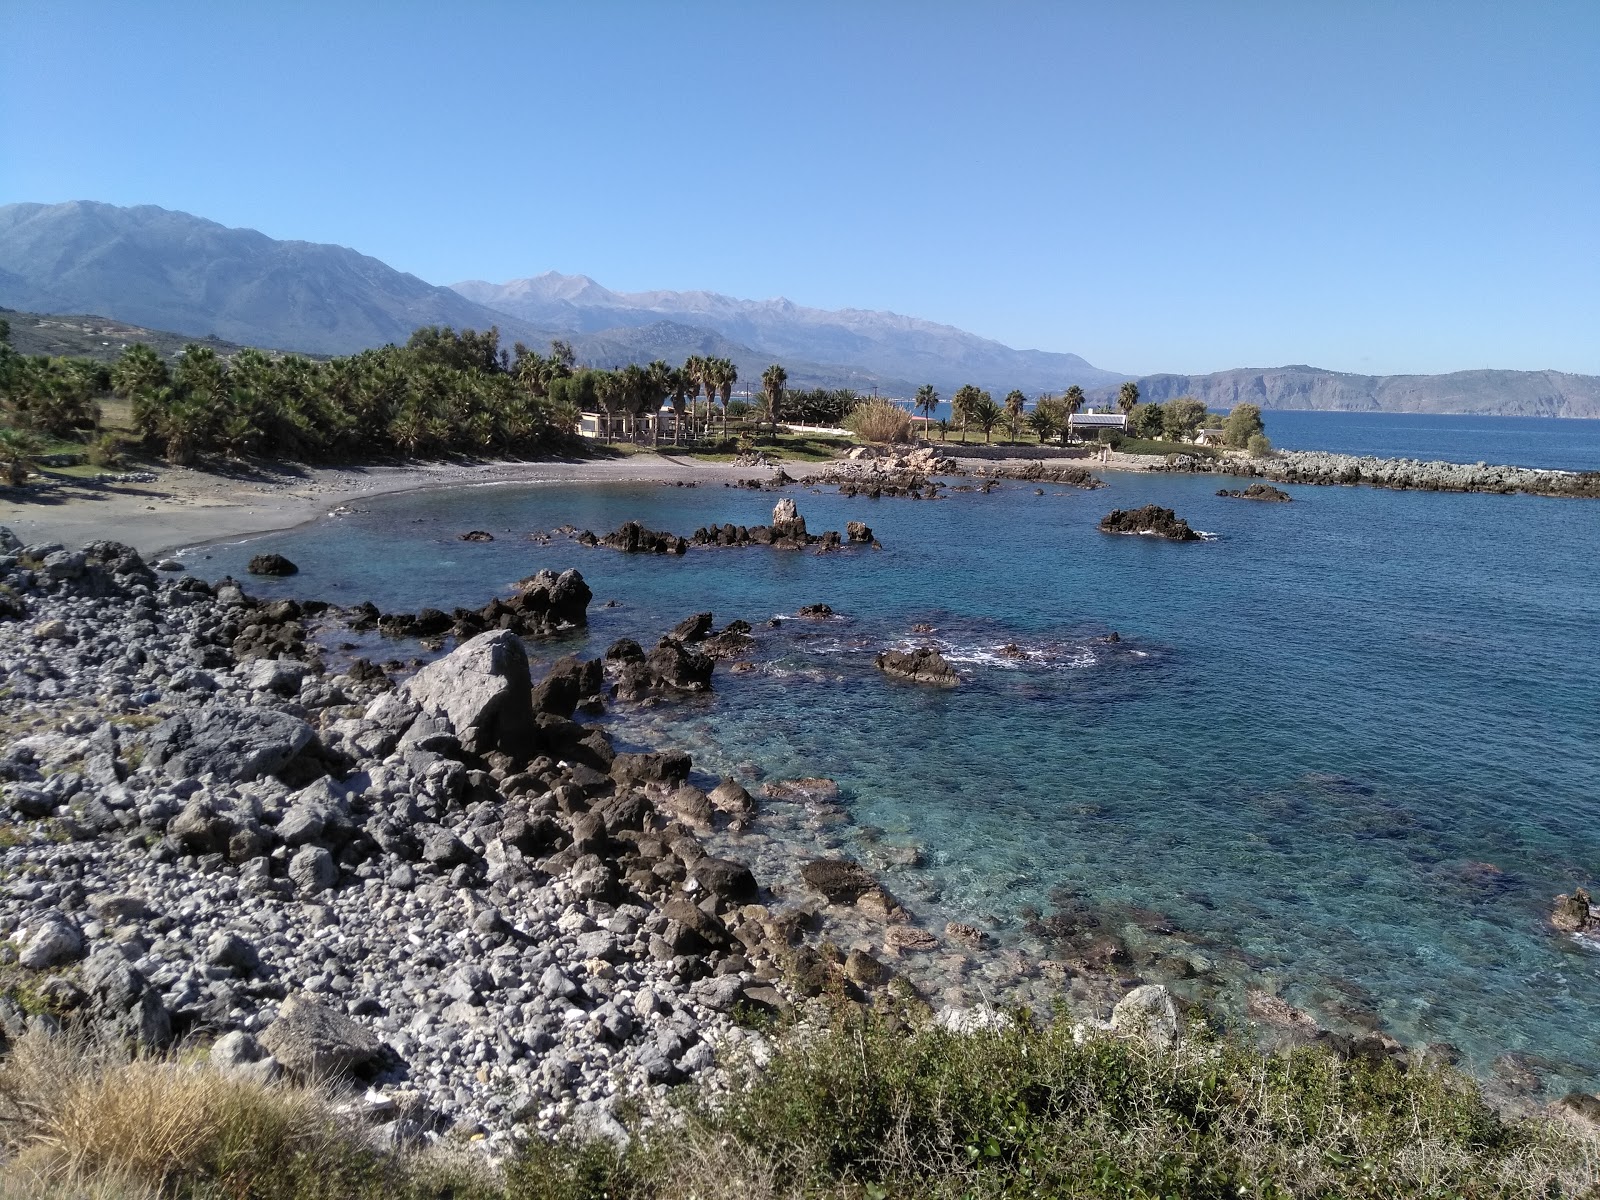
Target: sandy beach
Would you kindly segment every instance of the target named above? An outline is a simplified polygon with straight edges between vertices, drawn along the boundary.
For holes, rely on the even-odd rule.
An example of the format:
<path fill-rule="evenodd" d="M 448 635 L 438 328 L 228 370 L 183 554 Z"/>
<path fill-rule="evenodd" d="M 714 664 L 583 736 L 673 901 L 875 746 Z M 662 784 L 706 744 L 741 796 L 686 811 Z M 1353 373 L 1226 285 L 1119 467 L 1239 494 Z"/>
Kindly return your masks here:
<path fill-rule="evenodd" d="M 132 545 L 147 557 L 203 542 L 292 527 L 314 519 L 350 500 L 417 490 L 498 484 L 547 482 L 720 481 L 767 475 L 766 469 L 653 454 L 636 454 L 612 459 L 527 462 L 433 463 L 398 466 L 316 468 L 284 464 L 254 464 L 226 474 L 182 468 L 162 468 L 154 483 L 78 484 L 31 494 L 17 489 L 0 489 L 0 524 L 10 528 L 26 543 L 59 542 L 72 547 L 96 538 L 112 538 Z"/>

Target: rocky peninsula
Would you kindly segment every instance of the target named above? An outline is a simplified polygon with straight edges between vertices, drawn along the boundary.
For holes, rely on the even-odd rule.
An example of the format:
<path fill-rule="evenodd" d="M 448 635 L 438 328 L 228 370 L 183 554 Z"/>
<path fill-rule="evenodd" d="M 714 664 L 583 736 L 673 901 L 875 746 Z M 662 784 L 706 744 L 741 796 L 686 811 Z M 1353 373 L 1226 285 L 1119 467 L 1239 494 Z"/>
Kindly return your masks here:
<path fill-rule="evenodd" d="M 1218 459 L 1182 455 L 1182 461 L 1169 461 L 1163 469 L 1202 472 L 1266 479 L 1278 483 L 1321 485 L 1365 485 L 1389 489 L 1531 495 L 1571 498 L 1600 498 L 1600 472 L 1573 472 L 1486 464 L 1467 464 L 1358 456 L 1315 451 L 1282 451 L 1262 459 L 1233 454 Z"/>

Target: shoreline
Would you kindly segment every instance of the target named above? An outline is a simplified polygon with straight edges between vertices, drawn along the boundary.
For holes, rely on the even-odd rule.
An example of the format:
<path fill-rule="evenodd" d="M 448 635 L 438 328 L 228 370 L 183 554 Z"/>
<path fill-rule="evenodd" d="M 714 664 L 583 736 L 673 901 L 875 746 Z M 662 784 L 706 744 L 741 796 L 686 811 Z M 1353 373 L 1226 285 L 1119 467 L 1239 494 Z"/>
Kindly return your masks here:
<path fill-rule="evenodd" d="M 276 463 L 255 465 L 235 475 L 184 468 L 164 468 L 154 483 L 68 485 L 22 500 L 14 489 L 0 490 L 0 523 L 14 530 L 25 543 L 59 542 L 71 546 L 110 532 L 151 559 L 185 548 L 283 531 L 316 521 L 337 505 L 354 499 L 498 484 L 730 481 L 762 468 L 695 461 L 658 454 L 634 454 L 612 459 L 517 461 L 497 460 L 474 464 L 446 463 L 364 467 L 307 467 Z"/>
<path fill-rule="evenodd" d="M 33 494 L 0 487 L 0 523 L 16 531 L 25 543 L 80 544 L 98 531 L 111 530 L 150 559 L 188 548 L 298 528 L 324 516 L 333 508 L 352 499 L 502 484 L 568 483 L 729 482 L 769 470 L 800 465 L 777 460 L 765 467 L 712 462 L 646 451 L 605 459 L 490 460 L 470 463 L 440 462 L 369 466 L 315 467 L 279 462 L 248 464 L 227 472 L 164 466 L 153 483 L 69 481 Z M 1283 451 L 1269 459 L 1253 460 L 1235 453 L 1218 460 L 1200 458 L 1176 468 L 1160 457 L 1111 452 L 1103 462 L 1095 453 L 1005 454 L 965 454 L 970 447 L 928 442 L 921 444 L 954 461 L 963 475 L 984 474 L 1003 463 L 1071 464 L 1088 471 L 1128 473 L 1200 473 L 1317 486 L 1363 484 L 1389 490 L 1449 491 L 1587 498 L 1595 494 L 1594 476 L 1579 472 L 1351 456 L 1319 451 Z M 850 460 L 837 460 L 835 471 Z"/>

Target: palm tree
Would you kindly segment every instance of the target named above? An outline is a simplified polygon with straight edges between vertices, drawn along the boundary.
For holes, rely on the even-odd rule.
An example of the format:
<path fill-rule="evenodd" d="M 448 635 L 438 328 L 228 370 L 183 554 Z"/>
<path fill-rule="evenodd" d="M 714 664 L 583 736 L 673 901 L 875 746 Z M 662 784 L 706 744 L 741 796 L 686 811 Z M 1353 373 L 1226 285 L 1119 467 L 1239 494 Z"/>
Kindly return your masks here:
<path fill-rule="evenodd" d="M 687 386 L 687 396 L 692 405 L 703 389 L 706 393 L 708 401 L 708 424 L 709 416 L 710 389 L 708 385 L 708 359 L 700 355 L 692 355 L 686 359 L 683 369 Z"/>
<path fill-rule="evenodd" d="M 659 445 L 660 410 L 664 402 L 673 394 L 675 385 L 674 380 L 675 371 L 664 360 L 653 360 L 646 369 L 652 427 L 652 445 Z"/>
<path fill-rule="evenodd" d="M 1039 439 L 1041 445 L 1045 444 L 1056 432 L 1055 400 L 1051 397 L 1045 397 L 1028 417 L 1028 424 L 1031 430 Z"/>
<path fill-rule="evenodd" d="M 1085 396 L 1081 386 L 1075 384 L 1068 387 L 1062 399 L 1064 411 L 1063 427 L 1061 431 L 1063 436 L 1063 445 L 1068 440 L 1071 424 L 1070 417 L 1084 409 Z"/>
<path fill-rule="evenodd" d="M 1026 400 L 1024 393 L 1019 390 L 1014 389 L 1005 396 L 1005 411 L 1009 415 L 1013 441 L 1017 441 L 1019 437 L 1019 428 L 1025 408 Z"/>
<path fill-rule="evenodd" d="M 929 423 L 940 399 L 938 393 L 931 384 L 924 384 L 917 389 L 914 399 L 914 407 L 924 416 L 924 436 L 926 437 Z"/>
<path fill-rule="evenodd" d="M 595 380 L 595 395 L 605 426 L 605 440 L 609 443 L 611 439 L 612 414 L 625 409 L 627 385 L 622 375 L 615 371 L 600 371 Z"/>
<path fill-rule="evenodd" d="M 32 456 L 40 452 L 41 444 L 35 436 L 27 431 L 14 429 L 0 429 L 0 472 L 9 486 L 20 486 L 26 481 Z"/>
<path fill-rule="evenodd" d="M 974 415 L 976 404 L 983 393 L 975 385 L 964 384 L 955 394 L 952 400 L 952 413 L 962 432 L 962 442 L 966 443 L 966 430 Z"/>
<path fill-rule="evenodd" d="M 1125 415 L 1129 414 L 1139 404 L 1140 394 L 1137 384 L 1130 380 L 1125 382 L 1120 386 L 1117 404 L 1120 410 Z"/>
<path fill-rule="evenodd" d="M 988 392 L 983 391 L 972 406 L 972 418 L 985 434 L 986 444 L 990 442 L 993 428 L 1001 422 L 1005 412 L 993 399 Z"/>
<path fill-rule="evenodd" d="M 738 378 L 736 366 L 731 360 L 724 358 L 714 360 L 716 367 L 716 380 L 719 391 L 723 415 L 724 438 L 728 433 L 728 411 L 731 398 L 732 389 Z"/>
<path fill-rule="evenodd" d="M 771 423 L 773 439 L 776 441 L 781 402 L 787 381 L 787 371 L 779 364 L 774 363 L 765 369 L 762 376 L 763 392 L 766 400 L 765 413 L 767 420 Z"/>
<path fill-rule="evenodd" d="M 692 385 L 687 370 L 682 367 L 671 369 L 668 375 L 667 384 L 675 416 L 673 445 L 679 444 L 686 408 L 686 400 L 690 393 Z"/>
<path fill-rule="evenodd" d="M 153 349 L 144 343 L 137 343 L 125 350 L 114 363 L 111 372 L 112 387 L 115 394 L 131 402 L 168 383 L 169 377 L 165 363 Z"/>

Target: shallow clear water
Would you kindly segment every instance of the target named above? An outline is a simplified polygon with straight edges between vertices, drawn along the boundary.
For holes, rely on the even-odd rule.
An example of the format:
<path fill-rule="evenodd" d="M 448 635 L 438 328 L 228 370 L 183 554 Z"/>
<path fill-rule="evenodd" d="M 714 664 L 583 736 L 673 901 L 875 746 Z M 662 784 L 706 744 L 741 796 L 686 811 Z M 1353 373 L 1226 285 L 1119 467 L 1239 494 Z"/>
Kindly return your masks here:
<path fill-rule="evenodd" d="M 774 496 L 721 488 L 515 486 L 395 497 L 310 527 L 190 554 L 198 572 L 240 575 L 247 555 L 271 549 L 295 559 L 302 572 L 288 581 L 251 581 L 252 592 L 375 601 L 387 610 L 477 603 L 539 567 L 579 567 L 597 594 L 588 637 L 535 650 L 549 656 L 631 635 L 645 643 L 697 608 L 756 624 L 763 669 L 741 675 L 720 667 L 710 701 L 629 719 L 637 731 L 671 720 L 671 736 L 710 771 L 754 760 L 771 775 L 828 775 L 841 782 L 854 822 L 839 844 L 860 853 L 863 825 L 923 850 L 924 866 L 897 871 L 889 886 L 931 920 L 968 919 L 1037 954 L 1018 911 L 1078 895 L 1139 935 L 1130 909 L 1156 910 L 1171 920 L 1202 976 L 1191 988 L 1264 984 L 1332 1021 L 1377 1018 L 1404 1040 L 1456 1042 L 1479 1068 L 1512 1048 L 1552 1058 L 1551 1087 L 1600 1084 L 1600 958 L 1544 926 L 1549 897 L 1600 874 L 1600 631 L 1600 504 L 1534 498 L 1299 487 L 1287 506 L 1222 500 L 1205 478 L 1115 475 L 1096 493 L 1018 485 L 930 502 L 852 500 L 790 489 L 814 531 L 866 519 L 885 548 L 827 556 L 755 549 L 692 551 L 686 558 L 629 557 L 564 541 L 539 547 L 525 535 L 567 523 L 604 532 L 629 517 L 684 534 L 709 521 L 766 521 Z M 965 675 L 957 690 L 927 690 L 886 681 L 870 665 L 877 648 L 910 640 L 914 624 L 930 623 Z M 1111 507 L 1166 504 L 1219 540 L 1185 546 L 1098 534 L 1094 524 Z M 823 600 L 848 619 L 765 628 L 764 619 Z M 497 534 L 491 544 L 460 543 L 454 535 L 478 527 Z M 1011 642 L 1030 656 L 1013 663 L 995 652 Z"/>

